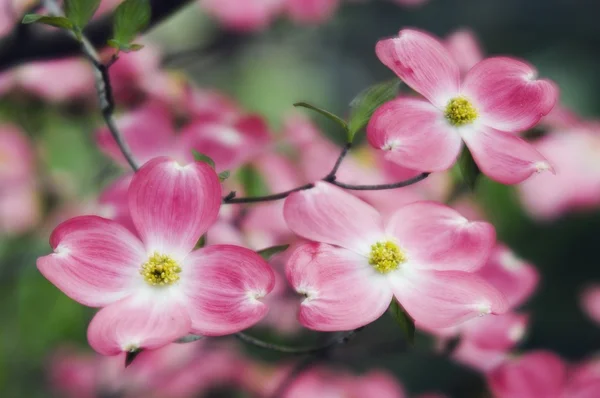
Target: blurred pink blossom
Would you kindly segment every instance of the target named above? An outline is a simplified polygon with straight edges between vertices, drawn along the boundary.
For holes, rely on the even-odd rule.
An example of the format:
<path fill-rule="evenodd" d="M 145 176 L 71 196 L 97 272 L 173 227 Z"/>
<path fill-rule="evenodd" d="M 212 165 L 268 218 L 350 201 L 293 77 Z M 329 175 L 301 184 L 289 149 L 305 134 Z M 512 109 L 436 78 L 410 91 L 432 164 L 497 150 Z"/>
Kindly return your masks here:
<path fill-rule="evenodd" d="M 587 287 L 583 292 L 581 298 L 581 303 L 584 310 L 589 317 L 598 324 L 600 325 L 600 284 L 596 284 Z"/>

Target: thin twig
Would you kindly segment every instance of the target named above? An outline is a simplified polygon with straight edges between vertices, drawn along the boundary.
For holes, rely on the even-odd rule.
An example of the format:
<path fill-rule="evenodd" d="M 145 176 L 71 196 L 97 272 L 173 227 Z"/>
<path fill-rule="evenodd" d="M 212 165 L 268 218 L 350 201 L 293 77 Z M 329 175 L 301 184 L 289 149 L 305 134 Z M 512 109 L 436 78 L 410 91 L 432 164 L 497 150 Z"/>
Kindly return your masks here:
<path fill-rule="evenodd" d="M 102 63 L 99 56 L 94 47 L 86 37 L 82 35 L 81 40 L 81 51 L 94 67 L 95 77 L 95 84 L 102 113 L 105 123 L 123 155 L 133 170 L 137 171 L 139 167 L 133 156 L 131 151 L 124 139 L 116 124 L 113 114 L 114 110 L 114 101 L 108 67 Z M 55 0 L 45 0 L 44 5 L 50 14 L 57 16 L 63 16 L 62 10 Z"/>
<path fill-rule="evenodd" d="M 335 180 L 336 179 L 336 175 L 344 159 L 348 153 L 352 146 L 352 145 L 351 141 L 345 145 L 336 162 L 333 168 L 329 174 L 322 180 L 326 181 L 331 182 Z"/>
<path fill-rule="evenodd" d="M 423 173 L 419 175 L 410 179 L 394 183 L 389 184 L 369 185 L 358 185 L 346 184 L 335 180 L 330 183 L 339 187 L 350 190 L 369 191 L 383 190 L 387 190 L 405 187 L 419 182 L 423 180 L 428 177 L 431 173 Z"/>
<path fill-rule="evenodd" d="M 321 353 L 339 345 L 345 344 L 365 327 L 361 327 L 343 335 L 335 337 L 321 345 L 312 347 L 292 347 L 274 344 L 267 342 L 241 332 L 237 333 L 235 336 L 239 339 L 245 342 L 264 349 L 292 355 L 308 355 Z"/>
<path fill-rule="evenodd" d="M 292 193 L 303 190 L 309 189 L 314 187 L 314 184 L 310 183 L 284 192 L 265 196 L 255 197 L 251 197 L 235 198 L 235 192 L 232 192 L 223 198 L 223 203 L 227 204 L 242 203 L 254 203 L 261 202 L 274 201 L 286 198 L 288 196 Z"/>

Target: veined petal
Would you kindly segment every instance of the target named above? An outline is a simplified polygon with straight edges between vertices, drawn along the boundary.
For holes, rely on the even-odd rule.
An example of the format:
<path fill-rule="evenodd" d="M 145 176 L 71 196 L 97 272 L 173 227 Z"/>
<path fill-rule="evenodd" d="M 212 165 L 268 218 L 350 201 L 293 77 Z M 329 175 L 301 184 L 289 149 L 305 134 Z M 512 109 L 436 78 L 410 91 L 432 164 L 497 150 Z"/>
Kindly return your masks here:
<path fill-rule="evenodd" d="M 505 312 L 507 308 L 506 300 L 494 287 L 479 277 L 472 273 L 456 271 L 426 271 L 406 269 L 392 274 L 390 280 L 394 294 L 400 303 L 413 318 L 416 324 L 425 328 L 445 328 L 457 325 L 475 317 L 490 314 L 496 314 Z"/>
<path fill-rule="evenodd" d="M 136 174 L 131 183 L 128 196 L 132 220 L 148 250 L 177 255 L 182 258 L 191 251 L 199 239 L 217 219 L 221 201 L 221 187 L 217 174 L 208 164 L 197 162 L 182 166 L 170 159 L 163 157 L 150 160 Z"/>
<path fill-rule="evenodd" d="M 557 86 L 549 80 L 543 79 L 537 79 L 537 72 L 534 67 L 522 61 L 505 57 L 494 57 L 481 61 L 470 70 L 466 76 L 461 90 L 462 94 L 474 100 L 483 123 L 498 130 L 509 132 L 520 132 L 532 127 L 539 122 L 541 118 L 549 113 L 557 102 L 559 93 Z"/>
<path fill-rule="evenodd" d="M 400 245 L 406 253 L 410 262 L 421 269 L 426 269 L 444 271 L 472 271 L 483 266 L 488 258 L 495 243 L 496 234 L 493 226 L 486 222 L 470 222 L 456 211 L 444 205 L 433 202 L 417 202 L 405 206 L 396 211 L 391 217 L 386 228 L 388 234 L 396 237 Z"/>
<path fill-rule="evenodd" d="M 371 119 L 367 127 L 367 138 L 373 147 L 386 151 L 386 159 L 410 169 L 422 171 L 442 171 L 451 167 L 455 162 L 462 146 L 461 138 L 454 128 L 449 125 L 445 119 L 442 112 L 424 100 L 411 98 L 399 98 L 386 103 L 378 108 Z"/>
<path fill-rule="evenodd" d="M 392 293 L 385 276 L 378 274 L 369 264 L 366 258 L 343 248 L 339 248 L 329 245 L 310 242 L 301 245 L 291 254 L 286 267 L 286 274 L 289 282 L 297 292 L 305 296 L 300 308 L 299 320 L 304 326 L 314 330 L 329 331 L 350 330 L 366 325 L 380 317 L 387 310 L 392 298 Z"/>
<path fill-rule="evenodd" d="M 397 37 L 379 41 L 376 46 L 376 53 L 381 62 L 390 68 L 401 79 L 409 86 L 421 94 L 439 108 L 445 106 L 448 101 L 459 92 L 460 82 L 460 74 L 458 66 L 448 51 L 438 39 L 426 33 L 411 29 L 402 29 Z"/>
<path fill-rule="evenodd" d="M 192 332 L 204 335 L 224 335 L 240 331 L 254 325 L 265 316 L 268 310 L 267 306 L 260 300 L 274 288 L 275 278 L 273 270 L 257 253 L 245 248 L 229 245 L 213 245 L 196 251 L 189 255 L 184 261 L 181 279 L 185 281 L 184 292 L 188 299 L 188 305 L 192 323 Z"/>
<path fill-rule="evenodd" d="M 473 130 L 463 134 L 463 138 L 471 153 L 476 163 L 484 174 L 496 181 L 505 184 L 516 184 L 525 180 L 537 172 L 549 171 L 553 172 L 552 166 L 548 162 L 533 146 L 518 136 L 488 128 L 483 128 L 478 130 Z"/>
<path fill-rule="evenodd" d="M 533 351 L 513 361 L 506 362 L 498 368 L 491 372 L 488 377 L 488 383 L 494 396 L 500 398 L 537 398 L 541 397 L 554 398 L 558 398 L 562 397 L 563 389 L 566 382 L 567 374 L 566 366 L 560 358 L 553 353 L 544 351 Z"/>
<path fill-rule="evenodd" d="M 284 202 L 284 217 L 288 226 L 293 232 L 302 237 L 311 240 L 341 246 L 362 253 L 368 252 L 371 244 L 379 239 L 383 233 L 383 223 L 379 214 L 374 208 L 352 195 L 330 184 L 323 182 L 316 182 L 314 188 L 293 193 Z"/>
<path fill-rule="evenodd" d="M 88 329 L 88 340 L 91 347 L 99 353 L 105 355 L 117 355 L 123 352 L 138 349 L 154 349 L 164 346 L 189 333 L 191 324 L 189 315 L 184 306 L 176 300 L 157 297 L 149 298 L 137 296 L 132 296 L 101 309 L 93 318 Z"/>
<path fill-rule="evenodd" d="M 141 242 L 128 230 L 114 221 L 95 216 L 75 217 L 62 223 L 53 232 L 49 241 L 55 253 L 37 259 L 37 267 L 44 276 L 68 296 L 79 303 L 93 307 L 102 307 L 126 297 L 129 293 L 132 282 L 137 275 L 139 266 L 145 261 L 145 251 Z"/>

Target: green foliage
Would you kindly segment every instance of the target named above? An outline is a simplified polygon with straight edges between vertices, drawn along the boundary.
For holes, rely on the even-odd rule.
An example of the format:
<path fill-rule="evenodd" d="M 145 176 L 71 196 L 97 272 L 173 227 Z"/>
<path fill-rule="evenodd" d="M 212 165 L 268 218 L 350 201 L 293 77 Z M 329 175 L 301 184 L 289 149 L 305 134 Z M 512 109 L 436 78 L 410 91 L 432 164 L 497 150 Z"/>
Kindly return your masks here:
<path fill-rule="evenodd" d="M 481 175 L 481 172 L 474 160 L 470 152 L 466 146 L 465 146 L 459 158 L 458 163 L 464 184 L 468 186 L 472 190 L 474 190 L 478 180 Z"/>
<path fill-rule="evenodd" d="M 230 177 L 230 171 L 228 170 L 226 170 L 218 174 L 219 180 L 222 182 L 226 180 Z"/>
<path fill-rule="evenodd" d="M 127 52 L 132 51 L 136 51 L 142 48 L 142 45 L 131 43 L 140 32 L 147 26 L 150 21 L 151 15 L 151 8 L 149 0 L 126 0 L 117 7 L 114 16 L 114 20 L 113 39 L 107 41 L 109 45 L 121 51 Z"/>
<path fill-rule="evenodd" d="M 237 175 L 244 189 L 244 191 L 247 196 L 259 196 L 268 195 L 270 192 L 263 178 L 259 172 L 255 168 L 251 166 L 245 166 L 239 170 Z"/>
<path fill-rule="evenodd" d="M 400 84 L 399 79 L 394 80 L 377 84 L 368 88 L 359 94 L 350 104 L 351 108 L 348 125 L 348 142 L 353 142 L 354 136 L 366 126 L 376 109 L 385 103 L 393 99 L 397 96 Z"/>
<path fill-rule="evenodd" d="M 273 256 L 276 254 L 280 253 L 288 249 L 290 245 L 286 244 L 284 245 L 275 246 L 263 249 L 257 252 L 261 257 L 267 261 Z"/>
<path fill-rule="evenodd" d="M 215 169 L 215 162 L 209 157 L 195 150 L 191 150 L 194 158 L 197 162 L 202 162 L 208 164 L 211 168 Z"/>
<path fill-rule="evenodd" d="M 294 104 L 295 107 L 302 107 L 316 112 L 324 116 L 334 122 L 338 124 L 347 132 L 348 130 L 348 126 L 346 122 L 341 118 L 334 114 L 328 111 L 308 103 L 304 102 L 299 102 Z"/>
<path fill-rule="evenodd" d="M 101 3 L 101 0 L 64 0 L 64 10 L 67 19 L 71 21 L 75 29 L 79 31 L 84 28 L 91 19 Z"/>
<path fill-rule="evenodd" d="M 415 325 L 414 321 L 410 316 L 397 301 L 396 299 L 393 299 L 388 310 L 394 319 L 401 329 L 404 334 L 407 341 L 410 345 L 414 345 L 415 335 Z"/>
<path fill-rule="evenodd" d="M 41 23 L 47 25 L 65 29 L 69 30 L 73 30 L 73 23 L 69 19 L 65 17 L 55 16 L 49 16 L 37 14 L 27 14 L 23 17 L 22 24 Z"/>

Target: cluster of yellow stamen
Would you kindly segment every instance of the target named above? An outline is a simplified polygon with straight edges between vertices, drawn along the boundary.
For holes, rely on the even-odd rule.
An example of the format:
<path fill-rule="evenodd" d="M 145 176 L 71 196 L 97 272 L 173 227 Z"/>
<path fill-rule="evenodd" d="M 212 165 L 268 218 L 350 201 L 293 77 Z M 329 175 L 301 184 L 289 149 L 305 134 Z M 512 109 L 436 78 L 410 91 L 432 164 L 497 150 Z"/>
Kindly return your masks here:
<path fill-rule="evenodd" d="M 445 116 L 449 123 L 457 127 L 463 126 L 471 123 L 477 118 L 478 114 L 475 108 L 466 98 L 462 97 L 457 97 L 450 100 L 445 110 Z"/>
<path fill-rule="evenodd" d="M 406 261 L 406 257 L 398 245 L 390 241 L 383 242 L 378 242 L 372 245 L 368 263 L 373 266 L 377 271 L 383 274 L 396 270 L 400 265 Z"/>
<path fill-rule="evenodd" d="M 180 277 L 181 267 L 171 258 L 169 256 L 160 254 L 155 252 L 149 259 L 147 262 L 142 265 L 140 273 L 144 278 L 147 283 L 153 286 L 163 286 L 170 285 L 178 281 Z"/>

